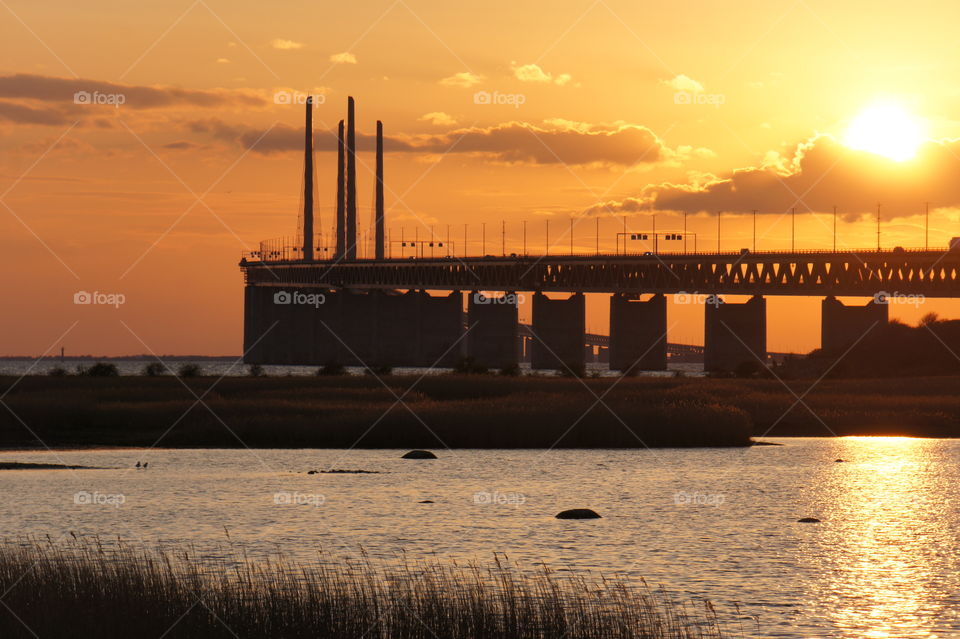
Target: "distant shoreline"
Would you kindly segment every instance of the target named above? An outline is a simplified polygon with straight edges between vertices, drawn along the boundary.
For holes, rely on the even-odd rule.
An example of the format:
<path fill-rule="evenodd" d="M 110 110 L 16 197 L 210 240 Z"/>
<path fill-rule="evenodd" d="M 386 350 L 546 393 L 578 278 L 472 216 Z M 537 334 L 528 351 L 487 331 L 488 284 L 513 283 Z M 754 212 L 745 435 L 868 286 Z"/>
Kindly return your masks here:
<path fill-rule="evenodd" d="M 806 395 L 810 380 L 787 382 L 765 379 L 659 377 L 587 379 L 448 374 L 424 377 L 404 376 L 195 377 L 188 378 L 136 376 L 105 378 L 78 376 L 0 377 L 0 387 L 11 389 L 4 400 L 11 410 L 0 412 L 0 449 L 117 447 L 210 448 L 345 448 L 394 449 L 413 448 L 542 449 L 547 448 L 744 447 L 753 445 L 752 437 L 859 435 L 901 435 L 943 438 L 960 437 L 960 397 L 955 393 L 960 377 L 823 380 Z"/>
<path fill-rule="evenodd" d="M 0 448 L 95 446 L 160 446 L 174 448 L 235 448 L 245 446 L 263 448 L 609 448 L 750 446 L 750 420 L 743 411 L 692 395 L 674 397 L 645 393 L 641 402 L 635 393 L 657 388 L 640 379 L 584 379 L 487 375 L 387 376 L 212 377 L 134 376 L 108 377 L 35 375 L 21 378 L 0 376 L 0 387 L 12 387 L 4 401 L 12 410 L 0 412 Z"/>
<path fill-rule="evenodd" d="M 153 361 L 161 360 L 166 361 L 226 361 L 231 362 L 243 360 L 241 355 L 229 356 L 174 355 L 161 355 L 157 356 L 148 354 L 117 356 L 71 355 L 65 355 L 62 359 L 59 354 L 44 356 L 22 356 L 0 355 L 0 361 L 42 361 L 53 363 L 64 361 Z"/>

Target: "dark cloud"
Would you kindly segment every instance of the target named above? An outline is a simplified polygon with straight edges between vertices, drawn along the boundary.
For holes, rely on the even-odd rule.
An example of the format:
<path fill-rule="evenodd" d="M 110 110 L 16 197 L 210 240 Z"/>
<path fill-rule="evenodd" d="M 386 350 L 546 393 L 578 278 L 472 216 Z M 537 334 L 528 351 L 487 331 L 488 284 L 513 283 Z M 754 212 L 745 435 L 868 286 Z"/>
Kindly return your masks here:
<path fill-rule="evenodd" d="M 59 110 L 44 107 L 38 108 L 0 100 L 0 120 L 21 124 L 54 125 L 65 125 L 74 121 L 69 118 Z"/>
<path fill-rule="evenodd" d="M 438 135 L 404 136 L 385 136 L 384 146 L 388 152 L 435 154 L 447 153 L 474 154 L 498 162 L 536 164 L 568 164 L 573 165 L 596 164 L 627 166 L 639 163 L 653 163 L 663 161 L 676 155 L 653 132 L 643 127 L 631 125 L 598 126 L 561 122 L 539 126 L 518 122 L 512 122 L 490 127 L 476 127 L 459 129 Z M 281 125 L 267 131 L 235 127 L 216 120 L 190 122 L 188 129 L 195 133 L 208 133 L 219 139 L 235 141 L 245 147 L 264 154 L 302 150 L 304 129 Z M 335 151 L 337 146 L 335 131 L 325 131 L 315 134 L 316 151 Z M 373 135 L 357 133 L 357 148 L 362 151 L 372 151 L 375 143 Z"/>
<path fill-rule="evenodd" d="M 162 145 L 162 148 L 174 150 L 194 150 L 202 147 L 201 145 L 188 141 L 177 141 Z"/>
<path fill-rule="evenodd" d="M 184 106 L 211 108 L 230 106 L 249 107 L 262 107 L 269 104 L 266 99 L 251 92 L 223 89 L 190 89 L 162 86 L 140 86 L 88 79 L 55 77 L 21 73 L 12 75 L 0 76 L 0 98 L 24 99 L 68 104 L 73 104 L 75 95 L 82 92 L 92 95 L 123 95 L 123 107 L 135 109 L 145 109 Z"/>
<path fill-rule="evenodd" d="M 868 152 L 851 150 L 829 136 L 818 136 L 798 146 L 792 158 L 773 157 L 768 165 L 735 170 L 727 176 L 698 185 L 668 184 L 650 185 L 635 196 L 622 200 L 599 203 L 588 210 L 590 214 L 612 213 L 617 214 L 657 210 L 682 212 L 749 211 L 756 209 L 763 213 L 781 214 L 795 207 L 799 211 L 830 212 L 835 205 L 841 212 L 852 216 L 873 211 L 881 202 L 885 216 L 896 217 L 916 214 L 927 201 L 934 207 L 960 207 L 960 140 L 930 141 L 921 146 L 913 160 L 901 163 Z"/>

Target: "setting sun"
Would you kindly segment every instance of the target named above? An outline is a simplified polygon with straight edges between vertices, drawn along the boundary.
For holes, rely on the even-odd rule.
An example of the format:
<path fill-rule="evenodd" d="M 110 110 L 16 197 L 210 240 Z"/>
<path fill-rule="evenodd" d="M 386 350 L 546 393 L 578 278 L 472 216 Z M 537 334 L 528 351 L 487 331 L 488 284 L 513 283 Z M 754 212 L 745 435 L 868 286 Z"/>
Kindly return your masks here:
<path fill-rule="evenodd" d="M 917 119 L 895 103 L 880 103 L 867 108 L 854 119 L 847 130 L 844 142 L 848 147 L 881 155 L 896 161 L 905 161 L 913 158 L 922 140 L 921 127 Z"/>

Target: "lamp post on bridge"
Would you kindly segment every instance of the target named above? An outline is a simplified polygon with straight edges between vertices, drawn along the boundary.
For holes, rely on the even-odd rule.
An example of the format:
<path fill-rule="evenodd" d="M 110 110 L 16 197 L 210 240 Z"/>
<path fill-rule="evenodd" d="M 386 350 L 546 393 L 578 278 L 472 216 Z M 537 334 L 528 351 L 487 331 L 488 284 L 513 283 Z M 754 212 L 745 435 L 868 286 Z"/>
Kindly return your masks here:
<path fill-rule="evenodd" d="M 791 252 L 795 252 L 795 215 L 796 209 L 794 206 L 791 210 Z"/>
<path fill-rule="evenodd" d="M 877 205 L 877 250 L 879 253 L 881 246 L 881 205 L 879 202 Z"/>
<path fill-rule="evenodd" d="M 600 251 L 599 250 L 599 237 L 600 231 L 599 226 L 600 219 L 598 214 L 595 221 L 596 222 L 595 241 L 596 242 L 595 251 L 596 255 L 599 255 Z"/>
<path fill-rule="evenodd" d="M 684 211 L 683 216 L 683 239 L 684 245 L 683 244 L 684 255 L 687 251 L 687 213 L 688 212 Z"/>
<path fill-rule="evenodd" d="M 833 207 L 833 251 L 836 252 L 837 234 L 837 207 L 835 204 Z"/>
<path fill-rule="evenodd" d="M 718 210 L 717 213 L 717 253 L 719 254 L 721 250 L 721 219 L 722 211 Z"/>

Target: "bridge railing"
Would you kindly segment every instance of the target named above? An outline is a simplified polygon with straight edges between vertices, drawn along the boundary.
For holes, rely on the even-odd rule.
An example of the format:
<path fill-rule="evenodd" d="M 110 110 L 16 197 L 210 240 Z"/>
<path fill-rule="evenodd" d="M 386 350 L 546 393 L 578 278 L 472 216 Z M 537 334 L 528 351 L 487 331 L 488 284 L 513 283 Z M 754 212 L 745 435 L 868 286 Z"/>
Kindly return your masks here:
<path fill-rule="evenodd" d="M 544 254 L 470 255 L 466 256 L 387 258 L 391 262 L 436 262 L 488 260 L 492 261 L 517 260 L 551 260 L 574 259 L 579 260 L 619 258 L 684 258 L 736 257 L 741 255 L 782 257 L 792 255 L 854 255 L 944 253 L 952 251 L 947 247 L 931 248 L 913 247 L 873 248 L 846 248 L 834 250 L 814 249 L 772 250 L 753 251 L 744 249 L 731 251 L 647 251 L 608 253 L 579 253 L 563 252 Z M 243 263 L 303 262 L 302 247 L 298 244 L 279 244 L 274 241 L 261 242 L 259 250 L 242 252 L 241 259 Z M 316 245 L 314 262 L 333 262 L 334 248 Z M 375 262 L 369 258 L 361 258 L 355 262 Z"/>

